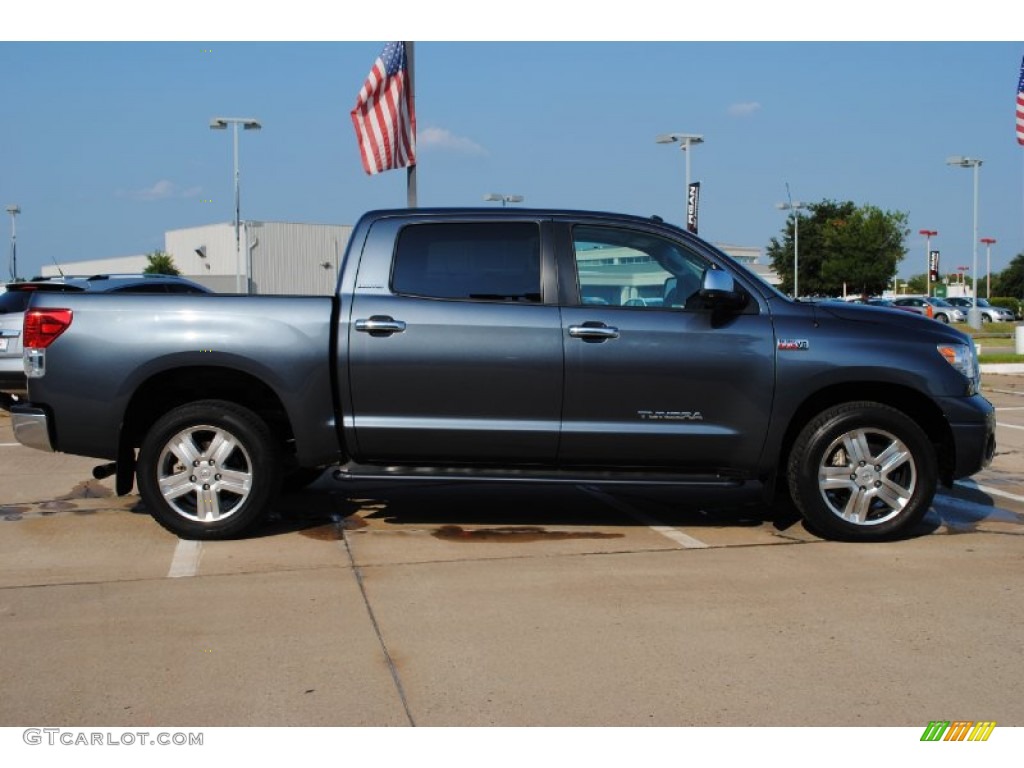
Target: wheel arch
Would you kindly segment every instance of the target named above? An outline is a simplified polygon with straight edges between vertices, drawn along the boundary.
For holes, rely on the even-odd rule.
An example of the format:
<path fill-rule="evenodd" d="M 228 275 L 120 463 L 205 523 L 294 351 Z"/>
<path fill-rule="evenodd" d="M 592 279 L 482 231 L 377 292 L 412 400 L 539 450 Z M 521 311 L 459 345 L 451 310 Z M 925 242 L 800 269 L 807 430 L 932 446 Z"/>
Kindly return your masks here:
<path fill-rule="evenodd" d="M 135 465 L 135 451 L 140 445 L 146 433 L 162 415 L 180 406 L 193 401 L 217 399 L 231 402 L 249 409 L 265 421 L 288 455 L 294 453 L 294 432 L 287 412 L 281 400 L 269 386 L 254 375 L 238 370 L 216 366 L 190 366 L 160 372 L 151 376 L 137 388 L 126 407 L 120 433 L 118 467 L 117 492 L 122 495 L 131 491 Z"/>
<path fill-rule="evenodd" d="M 955 458 L 952 430 L 938 405 L 928 397 L 909 387 L 882 382 L 853 381 L 826 387 L 812 394 L 799 405 L 790 419 L 782 439 L 777 466 L 780 472 L 777 479 L 782 477 L 796 439 L 806 424 L 826 409 L 843 403 L 859 401 L 871 401 L 896 408 L 917 422 L 935 448 L 940 480 L 947 485 L 951 484 Z"/>

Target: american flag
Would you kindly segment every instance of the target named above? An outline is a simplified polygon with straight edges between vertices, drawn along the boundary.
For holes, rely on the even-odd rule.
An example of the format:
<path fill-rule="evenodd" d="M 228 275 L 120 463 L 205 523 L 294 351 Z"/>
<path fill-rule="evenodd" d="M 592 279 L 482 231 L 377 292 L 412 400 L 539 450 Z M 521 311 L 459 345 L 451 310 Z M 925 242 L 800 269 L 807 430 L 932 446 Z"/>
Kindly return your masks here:
<path fill-rule="evenodd" d="M 1017 92 L 1016 103 L 1016 134 L 1018 143 L 1024 146 L 1024 59 L 1022 59 L 1021 69 Z"/>
<path fill-rule="evenodd" d="M 407 68 L 405 42 L 388 42 L 374 63 L 359 93 L 356 105 L 351 112 L 364 169 L 369 174 L 415 165 L 415 117 L 414 100 Z"/>

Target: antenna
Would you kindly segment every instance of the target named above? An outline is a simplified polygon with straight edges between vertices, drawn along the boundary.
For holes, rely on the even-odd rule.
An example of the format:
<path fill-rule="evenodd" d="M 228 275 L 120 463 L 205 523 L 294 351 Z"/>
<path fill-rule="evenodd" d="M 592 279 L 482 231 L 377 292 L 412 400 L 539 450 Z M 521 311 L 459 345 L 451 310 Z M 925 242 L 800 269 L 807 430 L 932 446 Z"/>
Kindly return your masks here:
<path fill-rule="evenodd" d="M 65 276 L 60 266 L 54 257 L 51 254 L 51 260 L 53 261 L 54 265 L 57 269 L 59 274 L 60 274 L 61 278 L 64 278 Z"/>

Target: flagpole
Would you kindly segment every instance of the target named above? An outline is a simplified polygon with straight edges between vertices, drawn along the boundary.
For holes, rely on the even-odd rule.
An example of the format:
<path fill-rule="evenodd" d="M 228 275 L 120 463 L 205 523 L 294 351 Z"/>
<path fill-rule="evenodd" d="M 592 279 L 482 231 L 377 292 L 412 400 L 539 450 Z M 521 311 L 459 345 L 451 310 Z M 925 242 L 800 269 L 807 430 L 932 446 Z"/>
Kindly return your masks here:
<path fill-rule="evenodd" d="M 404 42 L 410 93 L 410 103 L 415 107 L 414 43 L 410 41 Z M 417 192 L 416 163 L 407 166 L 407 204 L 409 208 L 417 208 Z M 413 136 L 414 143 L 416 138 L 414 131 Z"/>

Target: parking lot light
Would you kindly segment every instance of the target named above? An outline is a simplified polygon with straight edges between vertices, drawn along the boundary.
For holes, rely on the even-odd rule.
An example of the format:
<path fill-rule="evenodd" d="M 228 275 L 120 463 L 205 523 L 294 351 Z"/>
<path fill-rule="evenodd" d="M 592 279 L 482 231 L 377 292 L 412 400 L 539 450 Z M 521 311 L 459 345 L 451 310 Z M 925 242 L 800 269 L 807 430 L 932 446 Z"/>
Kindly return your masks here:
<path fill-rule="evenodd" d="M 236 247 L 236 291 L 242 294 L 242 277 L 240 235 L 240 187 L 238 126 L 242 126 L 244 130 L 261 130 L 262 124 L 254 118 L 216 117 L 211 120 L 209 127 L 215 130 L 225 130 L 229 124 L 233 127 L 234 184 L 234 224 Z"/>
<path fill-rule="evenodd" d="M 17 282 L 18 278 L 17 268 L 16 247 L 16 216 L 22 212 L 20 208 L 17 204 L 7 206 L 6 211 L 11 215 L 11 230 L 10 253 L 10 274 L 12 282 Z"/>
<path fill-rule="evenodd" d="M 776 204 L 776 208 L 780 210 L 792 211 L 794 219 L 794 251 L 793 262 L 794 266 L 793 287 L 793 298 L 799 301 L 798 282 L 798 274 L 799 260 L 798 256 L 799 220 L 800 220 L 799 211 L 808 208 L 808 204 L 790 200 L 789 202 Z"/>
<path fill-rule="evenodd" d="M 972 305 L 968 313 L 968 325 L 976 330 L 982 328 L 981 316 L 977 306 L 977 288 L 976 284 L 977 266 L 977 259 L 979 199 L 979 170 L 984 161 L 979 159 L 962 156 L 951 156 L 946 159 L 947 164 L 955 167 L 972 168 L 973 172 L 974 203 L 973 208 L 973 236 L 972 240 L 973 262 L 971 273 L 975 281 L 972 287 Z"/>
<path fill-rule="evenodd" d="M 991 260 L 990 258 L 991 246 L 997 242 L 996 239 L 985 237 L 980 240 L 986 247 L 986 299 L 991 301 Z"/>

